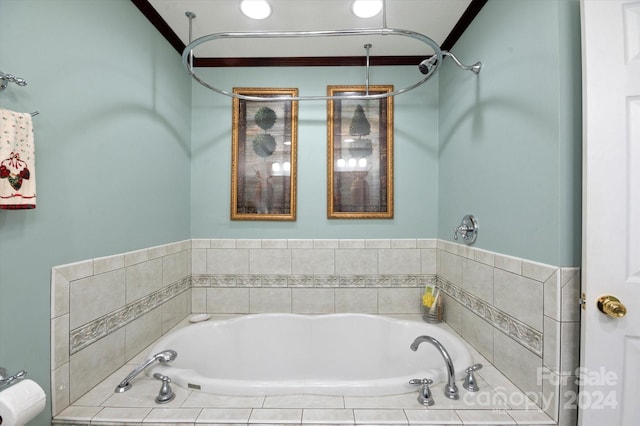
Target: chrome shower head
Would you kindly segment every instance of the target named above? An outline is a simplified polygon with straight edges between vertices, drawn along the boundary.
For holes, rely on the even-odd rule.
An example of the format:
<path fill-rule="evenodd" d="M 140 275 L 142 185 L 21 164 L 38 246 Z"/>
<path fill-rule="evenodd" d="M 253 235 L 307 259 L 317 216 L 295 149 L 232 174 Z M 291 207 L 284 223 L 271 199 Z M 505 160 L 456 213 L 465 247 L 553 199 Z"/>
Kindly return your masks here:
<path fill-rule="evenodd" d="M 427 75 L 431 73 L 436 65 L 437 59 L 437 57 L 438 56 L 434 55 L 424 60 L 418 65 L 419 70 L 422 74 Z"/>

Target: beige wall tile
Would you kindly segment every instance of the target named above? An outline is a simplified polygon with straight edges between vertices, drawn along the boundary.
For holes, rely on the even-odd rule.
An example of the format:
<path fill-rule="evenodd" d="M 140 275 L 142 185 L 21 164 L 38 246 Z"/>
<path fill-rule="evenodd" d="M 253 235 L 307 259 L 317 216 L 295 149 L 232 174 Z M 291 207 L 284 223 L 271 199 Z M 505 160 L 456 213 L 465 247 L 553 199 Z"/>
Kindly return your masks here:
<path fill-rule="evenodd" d="M 162 317 L 162 334 L 163 334 L 169 331 L 181 321 L 187 317 L 191 311 L 191 295 L 190 290 L 187 290 L 177 295 L 168 301 L 161 305 Z"/>
<path fill-rule="evenodd" d="M 62 315 L 69 314 L 69 280 L 62 275 L 58 268 L 52 268 L 51 287 L 52 285 L 51 294 L 51 319 Z"/>
<path fill-rule="evenodd" d="M 292 313 L 291 288 L 250 288 L 250 313 L 274 313 L 279 312 Z"/>
<path fill-rule="evenodd" d="M 330 248 L 334 249 L 339 248 L 340 245 L 339 240 L 335 239 L 314 239 L 313 242 L 313 247 L 316 248 Z"/>
<path fill-rule="evenodd" d="M 498 269 L 494 270 L 494 306 L 539 331 L 542 331 L 543 323 L 543 284 L 537 281 L 515 274 Z"/>
<path fill-rule="evenodd" d="M 136 264 L 126 268 L 126 303 L 131 303 L 156 291 L 162 287 L 162 276 L 163 272 L 162 259 L 159 258 Z"/>
<path fill-rule="evenodd" d="M 291 250 L 287 249 L 251 249 L 249 255 L 250 259 L 249 274 L 292 274 L 291 259 Z"/>
<path fill-rule="evenodd" d="M 494 263 L 495 267 L 515 274 L 522 275 L 522 259 L 504 255 L 500 254 L 496 254 L 494 259 Z"/>
<path fill-rule="evenodd" d="M 349 275 L 359 275 L 374 274 L 378 273 L 378 261 L 377 250 L 373 249 L 339 249 L 335 251 L 335 258 L 336 274 Z"/>
<path fill-rule="evenodd" d="M 429 249 L 437 249 L 437 244 L 438 240 L 436 239 L 417 239 L 416 241 L 416 245 L 418 248 Z"/>
<path fill-rule="evenodd" d="M 580 272 L 578 268 L 561 268 L 561 282 L 562 288 L 561 293 L 562 321 L 580 321 L 580 317 L 581 311 L 579 302 L 581 289 L 581 285 L 580 281 L 581 277 Z"/>
<path fill-rule="evenodd" d="M 207 251 L 207 274 L 249 274 L 249 249 L 221 249 L 213 248 Z"/>
<path fill-rule="evenodd" d="M 187 251 L 183 251 L 165 256 L 162 259 L 162 285 L 166 286 L 178 281 L 191 274 L 190 263 L 191 265 L 190 253 Z"/>
<path fill-rule="evenodd" d="M 473 259 L 479 262 L 490 266 L 494 266 L 495 264 L 495 253 L 480 249 L 475 248 L 473 252 Z"/>
<path fill-rule="evenodd" d="M 457 301 L 446 295 L 445 296 L 444 303 L 443 318 L 446 323 L 454 329 L 457 333 L 462 333 L 462 322 L 463 314 L 467 309 Z"/>
<path fill-rule="evenodd" d="M 576 370 L 579 366 L 580 334 L 580 322 L 562 322 L 560 328 L 561 334 L 559 342 L 560 350 L 560 370 L 561 374 L 577 374 Z"/>
<path fill-rule="evenodd" d="M 54 416 L 58 414 L 70 404 L 69 383 L 69 363 L 67 363 L 62 365 L 58 368 L 52 371 L 52 378 L 51 397 L 52 415 Z"/>
<path fill-rule="evenodd" d="M 69 362 L 69 315 L 65 315 L 52 319 L 51 324 L 51 368 L 56 369 Z"/>
<path fill-rule="evenodd" d="M 522 275 L 527 277 L 541 282 L 545 282 L 558 268 L 554 266 L 549 265 L 531 261 L 527 260 L 522 260 Z"/>
<path fill-rule="evenodd" d="M 556 270 L 543 284 L 543 307 L 544 315 L 556 320 L 561 320 L 561 301 L 562 300 L 561 293 L 560 271 Z"/>
<path fill-rule="evenodd" d="M 460 286 L 462 285 L 462 257 L 443 251 L 438 251 L 438 268 L 437 272 L 438 276 L 450 282 L 455 285 Z"/>
<path fill-rule="evenodd" d="M 363 249 L 366 247 L 365 240 L 363 239 L 339 239 L 338 242 L 339 248 L 344 249 Z"/>
<path fill-rule="evenodd" d="M 326 289 L 320 288 L 295 288 L 291 290 L 292 302 L 292 313 L 309 314 L 326 314 L 335 312 L 335 300 L 334 289 L 330 288 Z"/>
<path fill-rule="evenodd" d="M 210 240 L 210 248 L 215 249 L 231 249 L 236 248 L 236 240 L 234 239 L 212 239 L 214 240 Z"/>
<path fill-rule="evenodd" d="M 462 329 L 461 336 L 484 356 L 489 362 L 493 362 L 494 352 L 493 326 L 486 321 L 467 309 L 462 310 Z"/>
<path fill-rule="evenodd" d="M 239 239 L 237 240 L 236 241 L 236 247 L 240 249 L 240 248 L 249 249 L 254 249 L 261 248 L 262 246 L 262 240 L 258 239 Z"/>
<path fill-rule="evenodd" d="M 147 249 L 149 254 L 149 259 L 155 259 L 160 258 L 169 254 L 168 246 L 166 245 L 161 245 L 157 246 L 151 247 Z"/>
<path fill-rule="evenodd" d="M 148 249 L 143 249 L 137 251 L 129 252 L 125 253 L 125 266 L 130 266 L 139 263 L 148 261 L 150 258 Z"/>
<path fill-rule="evenodd" d="M 314 244 L 313 240 L 307 239 L 288 239 L 287 242 L 287 247 L 291 249 L 310 249 L 314 248 Z"/>
<path fill-rule="evenodd" d="M 387 239 L 369 239 L 365 240 L 365 248 L 369 249 L 384 248 L 391 248 L 391 240 Z"/>
<path fill-rule="evenodd" d="M 207 288 L 191 288 L 192 300 L 192 313 L 207 313 Z"/>
<path fill-rule="evenodd" d="M 420 251 L 421 265 L 421 269 L 420 273 L 424 274 L 435 275 L 437 274 L 437 250 L 433 248 L 421 248 Z"/>
<path fill-rule="evenodd" d="M 543 353 L 543 365 L 547 368 L 557 373 L 560 371 L 560 339 L 561 335 L 560 324 L 561 323 L 549 317 L 545 316 L 544 318 Z"/>
<path fill-rule="evenodd" d="M 462 259 L 462 288 L 471 294 L 491 304 L 494 304 L 494 268 L 479 262 L 467 259 Z"/>
<path fill-rule="evenodd" d="M 245 314 L 250 312 L 249 307 L 249 288 L 214 288 L 206 288 L 206 313 L 234 313 Z"/>
<path fill-rule="evenodd" d="M 334 249 L 291 249 L 291 269 L 293 274 L 313 274 L 330 275 L 335 273 Z"/>
<path fill-rule="evenodd" d="M 378 311 L 378 291 L 374 288 L 337 288 L 335 291 L 335 311 L 341 313 L 361 313 L 376 314 Z"/>
<path fill-rule="evenodd" d="M 288 243 L 286 239 L 265 239 L 261 240 L 261 248 L 265 249 L 274 248 L 280 249 L 284 249 L 288 248 Z"/>
<path fill-rule="evenodd" d="M 195 250 L 196 249 L 206 249 L 211 248 L 211 240 L 209 239 L 192 239 L 191 242 L 191 249 Z"/>
<path fill-rule="evenodd" d="M 417 243 L 416 239 L 392 239 L 391 242 L 391 248 L 398 249 L 410 249 L 417 248 Z"/>
<path fill-rule="evenodd" d="M 69 374 L 70 378 L 70 402 L 74 401 L 100 382 L 125 363 L 125 329 L 121 328 L 101 339 L 84 349 L 70 356 L 70 370 Z"/>
<path fill-rule="evenodd" d="M 87 260 L 64 265 L 58 266 L 56 268 L 59 273 L 69 281 L 77 280 L 89 277 L 93 275 L 93 260 Z"/>
<path fill-rule="evenodd" d="M 70 329 L 73 329 L 97 318 L 101 316 L 124 306 L 125 302 L 125 270 L 122 269 L 105 273 L 70 282 Z"/>
<path fill-rule="evenodd" d="M 118 269 L 125 267 L 125 258 L 123 254 L 116 255 L 110 256 L 94 259 L 94 264 L 93 266 L 94 270 L 94 274 L 98 274 Z"/>
<path fill-rule="evenodd" d="M 207 249 L 191 249 L 191 268 L 192 274 L 196 275 L 207 274 Z"/>
<path fill-rule="evenodd" d="M 378 249 L 378 263 L 377 274 L 421 274 L 421 253 L 420 249 L 412 248 L 402 248 L 400 249 Z"/>
<path fill-rule="evenodd" d="M 380 288 L 378 291 L 378 312 L 381 314 L 404 313 L 421 313 L 421 300 L 422 288 Z"/>
<path fill-rule="evenodd" d="M 517 386 L 524 392 L 533 395 L 541 395 L 542 391 L 542 383 L 539 382 L 539 372 L 542 368 L 542 359 L 500 331 L 494 329 L 494 365 L 502 372 Z M 542 399 L 538 396 L 538 400 Z"/>
<path fill-rule="evenodd" d="M 125 358 L 128 362 L 146 347 L 162 335 L 162 315 L 161 308 L 156 308 L 133 321 L 125 326 Z"/>

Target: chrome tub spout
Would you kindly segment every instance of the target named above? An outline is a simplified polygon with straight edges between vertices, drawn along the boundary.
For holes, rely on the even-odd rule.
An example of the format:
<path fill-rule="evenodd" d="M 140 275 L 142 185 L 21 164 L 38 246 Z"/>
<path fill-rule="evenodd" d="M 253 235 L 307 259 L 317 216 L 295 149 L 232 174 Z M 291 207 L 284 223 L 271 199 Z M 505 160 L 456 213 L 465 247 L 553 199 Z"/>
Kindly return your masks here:
<path fill-rule="evenodd" d="M 126 391 L 131 388 L 131 381 L 134 378 L 147 367 L 153 363 L 157 361 L 163 364 L 165 364 L 174 360 L 177 358 L 177 352 L 171 349 L 160 352 L 145 360 L 142 364 L 137 367 L 128 375 L 123 380 L 115 389 L 115 393 L 121 393 Z"/>
<path fill-rule="evenodd" d="M 448 352 L 438 340 L 430 336 L 423 335 L 416 338 L 410 346 L 411 350 L 416 351 L 421 343 L 428 342 L 435 346 L 443 357 L 447 368 L 448 378 L 448 382 L 444 389 L 444 395 L 450 399 L 459 399 L 458 389 L 455 383 L 455 369 L 451 358 Z"/>

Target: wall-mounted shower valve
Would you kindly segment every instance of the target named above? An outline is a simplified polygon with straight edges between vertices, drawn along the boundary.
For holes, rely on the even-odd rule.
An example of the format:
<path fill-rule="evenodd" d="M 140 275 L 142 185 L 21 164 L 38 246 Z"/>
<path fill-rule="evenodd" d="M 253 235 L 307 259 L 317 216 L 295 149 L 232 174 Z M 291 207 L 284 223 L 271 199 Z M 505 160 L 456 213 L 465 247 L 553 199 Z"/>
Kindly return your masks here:
<path fill-rule="evenodd" d="M 461 235 L 464 242 L 469 245 L 474 243 L 477 237 L 478 229 L 478 224 L 477 219 L 471 214 L 464 216 L 460 225 L 454 228 L 454 239 L 457 240 L 459 235 Z"/>

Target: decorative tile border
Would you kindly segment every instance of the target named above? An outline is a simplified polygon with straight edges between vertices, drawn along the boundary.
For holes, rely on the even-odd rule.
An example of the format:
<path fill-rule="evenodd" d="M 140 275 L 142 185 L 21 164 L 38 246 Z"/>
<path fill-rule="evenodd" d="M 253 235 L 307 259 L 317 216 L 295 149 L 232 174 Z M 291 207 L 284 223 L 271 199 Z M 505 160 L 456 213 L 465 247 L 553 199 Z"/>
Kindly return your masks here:
<path fill-rule="evenodd" d="M 70 354 L 74 354 L 105 336 L 122 327 L 161 305 L 191 287 L 256 287 L 327 288 L 409 288 L 422 287 L 428 283 L 435 285 L 437 279 L 435 275 L 284 275 L 194 275 L 178 281 L 124 307 L 75 329 L 70 331 Z"/>
<path fill-rule="evenodd" d="M 302 288 L 421 288 L 428 284 L 436 285 L 437 276 L 433 274 L 380 275 L 376 274 L 364 275 L 297 275 L 192 275 L 192 287 L 279 287 Z"/>
<path fill-rule="evenodd" d="M 70 354 L 73 354 L 88 346 L 107 335 L 122 327 L 161 305 L 174 297 L 187 290 L 191 287 L 191 281 L 190 277 L 186 277 L 168 286 L 162 288 L 147 296 L 93 321 L 75 329 L 70 331 Z"/>
<path fill-rule="evenodd" d="M 438 287 L 446 294 L 482 318 L 537 355 L 542 357 L 543 351 L 543 334 L 500 310 L 494 306 L 478 298 L 446 280 L 438 277 L 437 282 Z"/>

